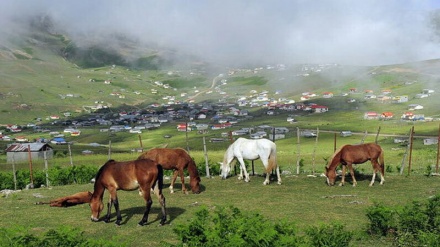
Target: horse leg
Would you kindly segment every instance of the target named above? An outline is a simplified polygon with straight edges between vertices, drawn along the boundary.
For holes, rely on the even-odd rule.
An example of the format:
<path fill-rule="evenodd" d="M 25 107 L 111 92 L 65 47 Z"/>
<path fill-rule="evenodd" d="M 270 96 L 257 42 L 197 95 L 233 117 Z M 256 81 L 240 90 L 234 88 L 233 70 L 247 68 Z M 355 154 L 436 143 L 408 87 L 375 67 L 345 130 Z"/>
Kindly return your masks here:
<path fill-rule="evenodd" d="M 166 201 L 164 195 L 163 195 L 161 190 L 159 189 L 158 185 L 156 185 L 154 191 L 158 199 L 161 206 L 161 211 L 162 215 L 160 223 L 160 225 L 164 225 L 166 221 L 167 216 L 166 209 Z"/>
<path fill-rule="evenodd" d="M 250 181 L 249 174 L 247 173 L 245 164 L 243 158 L 238 158 L 239 162 L 241 166 L 241 172 L 245 173 L 244 174 L 245 180 L 245 182 L 249 182 Z"/>
<path fill-rule="evenodd" d="M 241 161 L 239 167 L 240 170 L 240 173 L 238 177 L 238 180 L 242 180 L 243 178 L 243 169 L 241 165 Z"/>
<path fill-rule="evenodd" d="M 170 193 L 174 193 L 174 185 L 178 175 L 178 171 L 176 170 L 174 170 L 173 175 L 173 179 L 172 177 L 171 183 L 169 189 L 170 189 Z"/>
<path fill-rule="evenodd" d="M 184 174 L 183 169 L 181 170 L 179 170 L 179 174 L 181 179 L 182 192 L 185 194 L 188 194 L 188 192 L 185 185 L 184 178 Z"/>
<path fill-rule="evenodd" d="M 372 179 L 369 186 L 373 186 L 374 185 L 376 173 L 380 172 L 381 179 L 380 184 L 383 185 L 384 181 L 383 166 L 380 165 L 377 161 L 378 160 L 371 160 L 372 166 L 373 164 L 373 170 L 374 168 Z"/>
<path fill-rule="evenodd" d="M 266 178 L 264 182 L 263 181 L 263 185 L 268 185 L 270 182 L 270 170 L 268 173 L 266 170 Z M 268 157 L 260 157 L 263 163 L 263 165 L 267 170 L 268 164 Z"/>
<path fill-rule="evenodd" d="M 353 183 L 353 187 L 355 187 L 357 184 L 357 182 L 355 178 L 354 171 L 353 167 L 351 163 L 350 162 L 347 166 L 349 167 L 351 176 L 352 178 Z"/>
<path fill-rule="evenodd" d="M 279 167 L 277 166 L 276 170 L 278 182 L 277 182 L 280 186 L 282 182 L 281 179 Z"/>
<path fill-rule="evenodd" d="M 139 223 L 138 224 L 139 226 L 143 226 L 147 223 L 150 210 L 153 202 L 152 201 L 150 194 L 146 193 L 145 192 L 146 202 L 146 209 L 144 213 L 143 217 Z"/>
<path fill-rule="evenodd" d="M 110 199 L 108 205 L 108 209 L 107 214 L 105 220 L 106 224 L 110 222 L 111 211 L 112 205 L 115 207 L 116 215 L 117 213 L 117 218 L 115 223 L 116 225 L 120 225 L 122 218 L 119 207 L 119 204 L 115 188 L 110 188 L 109 190 L 108 188 L 110 195 Z"/>
<path fill-rule="evenodd" d="M 109 200 L 107 204 L 107 212 L 106 216 L 104 220 L 104 222 L 109 223 L 110 221 L 111 209 L 113 205 L 113 203 L 112 199 L 109 199 Z"/>
<path fill-rule="evenodd" d="M 346 169 L 346 165 L 342 165 L 342 174 L 341 181 L 339 185 L 340 186 L 344 186 L 345 184 L 345 177 Z"/>
<path fill-rule="evenodd" d="M 119 226 L 121 224 L 122 218 L 119 206 L 119 202 L 117 196 L 113 202 L 116 212 L 117 216 L 117 220 L 116 220 L 115 224 Z"/>

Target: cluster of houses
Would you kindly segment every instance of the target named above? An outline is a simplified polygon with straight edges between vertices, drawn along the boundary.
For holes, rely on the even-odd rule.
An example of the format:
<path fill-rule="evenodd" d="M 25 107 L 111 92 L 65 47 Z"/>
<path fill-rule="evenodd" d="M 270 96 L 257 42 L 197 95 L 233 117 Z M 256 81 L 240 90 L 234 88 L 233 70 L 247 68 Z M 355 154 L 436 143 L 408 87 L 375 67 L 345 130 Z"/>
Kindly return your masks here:
<path fill-rule="evenodd" d="M 413 111 L 424 109 L 423 105 L 417 104 L 408 104 L 408 111 L 404 112 L 400 117 L 401 120 L 414 121 L 431 121 L 433 118 L 426 117 L 422 114 L 417 114 Z M 394 119 L 395 114 L 391 112 L 387 111 L 382 112 L 378 113 L 374 111 L 369 111 L 364 113 L 364 119 L 369 120 L 379 119 L 380 120 L 387 120 Z M 408 102 L 409 97 L 405 95 L 401 96 L 393 96 L 395 97 L 388 96 L 391 92 L 391 90 L 383 90 L 381 96 L 379 100 L 381 101 L 390 100 L 391 103 L 399 103 Z M 434 90 L 430 89 L 424 89 L 421 94 L 416 94 L 415 98 L 423 98 L 428 97 L 434 93 Z M 377 97 L 375 96 L 373 97 L 372 91 L 368 90 L 366 93 L 366 99 L 372 99 Z"/>

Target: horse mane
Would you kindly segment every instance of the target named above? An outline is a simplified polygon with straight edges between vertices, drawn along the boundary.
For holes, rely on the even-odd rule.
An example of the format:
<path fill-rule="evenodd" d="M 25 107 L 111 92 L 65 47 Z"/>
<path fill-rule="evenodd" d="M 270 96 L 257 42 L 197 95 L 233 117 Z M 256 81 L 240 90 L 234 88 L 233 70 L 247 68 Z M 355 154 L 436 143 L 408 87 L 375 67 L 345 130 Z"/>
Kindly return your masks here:
<path fill-rule="evenodd" d="M 116 161 L 112 159 L 108 160 L 103 166 L 101 166 L 97 173 L 95 177 L 95 181 L 98 180 L 98 179 L 101 175 L 104 170 L 104 168 L 105 168 L 107 164 L 108 164 Z"/>
<path fill-rule="evenodd" d="M 347 146 L 349 145 L 345 145 L 341 147 L 335 151 L 333 155 L 332 155 L 330 159 L 330 163 L 327 166 L 327 168 L 330 168 L 332 165 L 334 159 L 338 157 L 340 157 L 342 149 L 346 147 Z"/>
<path fill-rule="evenodd" d="M 235 142 L 231 144 L 230 144 L 227 149 L 225 153 L 224 154 L 223 161 L 223 165 L 226 165 L 228 162 L 228 158 L 230 154 L 232 151 L 233 146 L 235 143 Z"/>
<path fill-rule="evenodd" d="M 189 174 L 191 178 L 199 178 L 199 175 L 197 167 L 193 159 L 191 158 L 192 159 L 188 162 L 187 169 Z"/>

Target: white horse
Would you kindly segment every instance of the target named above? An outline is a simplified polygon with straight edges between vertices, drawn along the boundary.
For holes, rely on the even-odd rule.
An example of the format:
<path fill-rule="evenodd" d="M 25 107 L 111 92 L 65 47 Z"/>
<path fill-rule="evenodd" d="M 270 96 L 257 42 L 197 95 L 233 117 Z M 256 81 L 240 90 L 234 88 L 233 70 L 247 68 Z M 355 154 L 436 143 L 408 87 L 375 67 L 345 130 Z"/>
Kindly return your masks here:
<path fill-rule="evenodd" d="M 243 173 L 244 171 L 245 181 L 248 182 L 250 181 L 249 175 L 246 170 L 244 159 L 249 160 L 254 160 L 261 159 L 262 162 L 265 168 L 266 176 L 266 180 L 262 183 L 265 185 L 269 184 L 269 177 L 272 169 L 276 169 L 277 176 L 278 180 L 278 184 L 281 184 L 281 179 L 280 175 L 279 168 L 276 161 L 276 144 L 268 139 L 258 139 L 254 140 L 252 139 L 238 138 L 235 142 L 230 145 L 224 155 L 223 163 L 222 161 L 221 166 L 221 175 L 224 180 L 228 175 L 231 170 L 231 163 L 235 158 L 239 161 L 240 165 L 240 175 L 238 179 L 243 179 Z"/>

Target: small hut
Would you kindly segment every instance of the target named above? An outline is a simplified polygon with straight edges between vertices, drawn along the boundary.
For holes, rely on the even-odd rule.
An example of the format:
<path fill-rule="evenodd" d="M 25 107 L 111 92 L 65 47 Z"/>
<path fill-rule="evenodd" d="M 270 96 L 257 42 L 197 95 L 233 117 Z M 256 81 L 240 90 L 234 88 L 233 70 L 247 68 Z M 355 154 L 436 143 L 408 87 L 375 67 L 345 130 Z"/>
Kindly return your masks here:
<path fill-rule="evenodd" d="M 49 159 L 53 157 L 53 149 L 49 144 L 45 143 L 14 143 L 9 145 L 6 149 L 7 157 L 7 163 L 18 162 L 23 162 L 29 160 L 29 153 L 32 160 L 39 159 L 44 159 L 44 152 L 46 152 L 46 158 Z"/>

